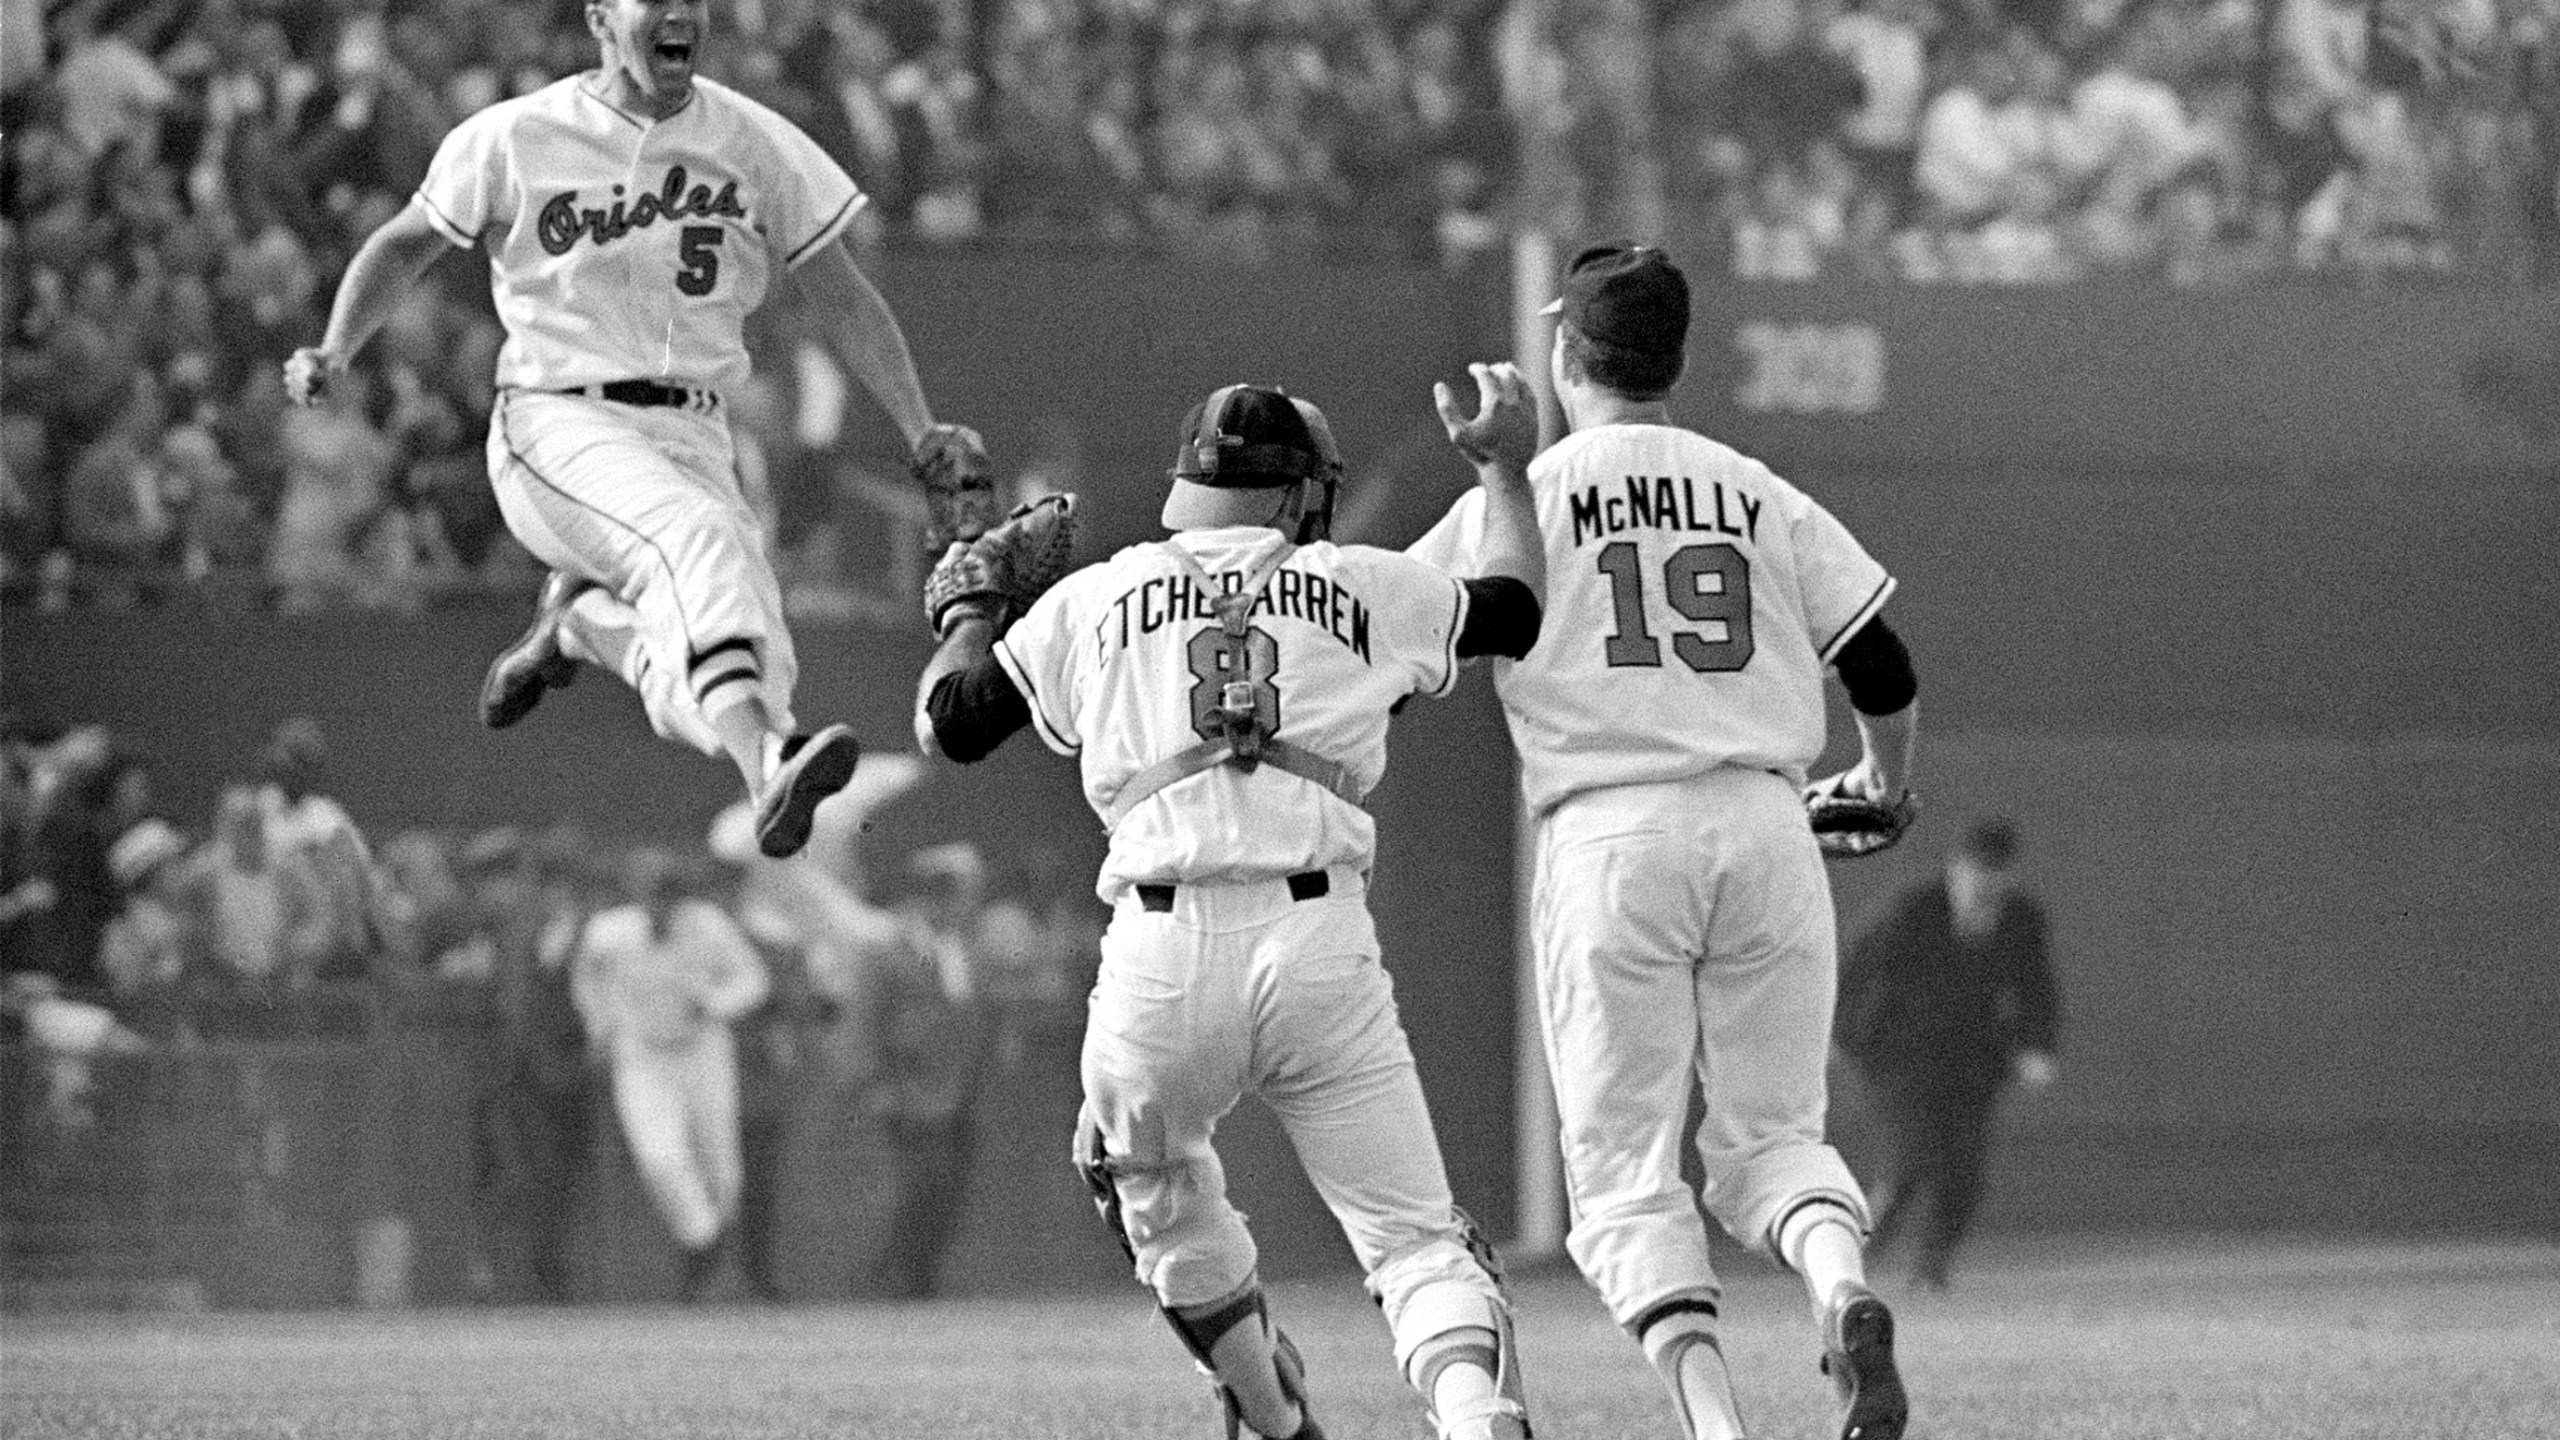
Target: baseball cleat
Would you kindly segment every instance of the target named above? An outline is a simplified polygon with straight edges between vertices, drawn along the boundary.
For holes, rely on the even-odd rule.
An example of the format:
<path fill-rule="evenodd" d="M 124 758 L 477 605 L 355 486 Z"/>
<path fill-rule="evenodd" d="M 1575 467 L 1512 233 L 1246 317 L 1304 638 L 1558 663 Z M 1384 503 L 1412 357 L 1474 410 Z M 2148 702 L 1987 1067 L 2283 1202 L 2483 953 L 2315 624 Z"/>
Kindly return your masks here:
<path fill-rule="evenodd" d="M 860 759 L 860 745 L 848 727 L 837 723 L 810 735 L 790 737 L 784 744 L 780 761 L 757 800 L 755 815 L 759 851 L 766 857 L 779 859 L 798 854 L 808 843 L 818 804 L 847 786 Z"/>
<path fill-rule="evenodd" d="M 1865 1285 L 1844 1285 L 1826 1310 L 1823 1326 L 1825 1350 L 1820 1369 L 1831 1379 L 1843 1405 L 1841 1440 L 1901 1440 L 1907 1419 L 1907 1398 L 1893 1357 L 1894 1323 L 1890 1309 Z"/>
<path fill-rule="evenodd" d="M 578 662 L 561 651 L 559 632 L 570 602 L 593 583 L 556 571 L 547 578 L 538 598 L 535 616 L 525 632 L 493 660 L 485 676 L 479 703 L 484 725 L 501 730 L 517 723 L 533 710 L 546 690 L 570 686 L 577 678 Z"/>

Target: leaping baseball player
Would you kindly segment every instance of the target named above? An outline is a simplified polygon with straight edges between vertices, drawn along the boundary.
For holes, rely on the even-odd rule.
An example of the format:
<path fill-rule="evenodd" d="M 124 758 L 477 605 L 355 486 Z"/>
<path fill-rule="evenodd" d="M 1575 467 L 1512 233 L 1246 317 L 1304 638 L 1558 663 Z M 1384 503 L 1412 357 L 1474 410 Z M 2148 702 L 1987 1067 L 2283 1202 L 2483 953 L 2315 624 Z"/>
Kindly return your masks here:
<path fill-rule="evenodd" d="M 803 848 L 818 803 L 848 783 L 861 749 L 846 725 L 801 729 L 792 707 L 797 661 L 770 558 L 740 486 L 723 394 L 750 373 L 742 326 L 779 273 L 796 277 L 804 301 L 842 320 L 827 331 L 829 345 L 901 429 L 942 521 L 965 534 L 981 528 L 992 488 L 982 443 L 964 427 L 934 423 L 901 328 L 842 238 L 866 195 L 811 138 L 772 110 L 695 72 L 710 31 L 707 0 L 588 0 L 583 16 L 600 49 L 598 67 L 472 114 L 444 139 L 410 204 L 366 239 L 341 280 L 323 339 L 286 361 L 286 387 L 296 403 L 313 404 L 441 256 L 477 245 L 489 253 L 496 310 L 506 329 L 488 441 L 489 472 L 508 527 L 551 570 L 530 628 L 492 663 L 479 700 L 485 723 L 504 729 L 589 663 L 614 671 L 640 693 L 656 732 L 734 762 L 754 806 L 759 850 L 779 859 Z"/>
<path fill-rule="evenodd" d="M 1834 905 L 1807 805 L 1844 794 L 1874 803 L 1898 824 L 1909 820 L 1917 683 L 1906 647 L 1880 614 L 1896 583 L 1831 513 L 1764 465 L 1670 420 L 1665 398 L 1683 369 L 1691 300 L 1683 273 L 1656 247 L 1607 245 L 1582 252 L 1565 274 L 1549 367 L 1571 431 L 1530 467 L 1550 586 L 1544 638 L 1524 661 L 1496 661 L 1497 679 L 1536 823 L 1535 968 L 1545 1039 L 1560 1112 L 1573 1259 L 1666 1381 L 1691 1440 L 1737 1440 L 1744 1430 L 1717 1338 L 1722 1296 L 1680 1153 L 1693 1142 L 1704 1165 L 1704 1207 L 1735 1237 L 1801 1275 L 1822 1326 L 1822 1368 L 1839 1392 L 1842 1440 L 1898 1440 L 1908 1418 L 1890 1311 L 1864 1281 L 1867 1199 L 1825 1134 L 1825 1070 L 1837 979 Z M 1507 534 L 1472 492 L 1409 552 L 1466 574 Z M 1841 677 L 1863 742 L 1859 763 L 1806 789 L 1806 772 L 1825 749 L 1824 669 Z M 1704 1122 L 1687 1132 L 1687 1096 L 1703 1084 Z"/>
<path fill-rule="evenodd" d="M 1228 1198 L 1213 1131 L 1243 1095 L 1273 1108 L 1350 1243 L 1390 1329 L 1397 1361 L 1445 1440 L 1526 1440 L 1529 1430 L 1509 1306 L 1482 1239 L 1455 1205 L 1366 900 L 1376 827 L 1360 803 L 1384 772 L 1389 712 L 1411 694 L 1446 694 L 1467 656 L 1527 654 L 1538 633 L 1543 566 L 1523 471 L 1535 442 L 1535 409 L 1516 369 L 1478 365 L 1479 408 L 1470 416 L 1443 387 L 1436 399 L 1454 444 L 1476 464 L 1490 518 L 1482 564 L 1465 580 L 1397 554 L 1328 538 L 1341 462 L 1321 411 L 1276 389 L 1228 385 L 1194 408 L 1183 427 L 1163 523 L 1174 533 L 1068 575 L 1033 601 L 1005 586 L 1017 556 L 954 546 L 927 592 L 942 644 L 918 684 L 918 736 L 926 751 L 974 762 L 1026 724 L 1059 753 L 1079 757 L 1085 795 L 1111 836 L 1096 892 L 1113 907 L 1084 1038 L 1077 1163 L 1173 1330 L 1209 1377 L 1231 1426 L 1271 1440 L 1319 1438 L 1298 1351 L 1268 1316 L 1254 1241 Z"/>

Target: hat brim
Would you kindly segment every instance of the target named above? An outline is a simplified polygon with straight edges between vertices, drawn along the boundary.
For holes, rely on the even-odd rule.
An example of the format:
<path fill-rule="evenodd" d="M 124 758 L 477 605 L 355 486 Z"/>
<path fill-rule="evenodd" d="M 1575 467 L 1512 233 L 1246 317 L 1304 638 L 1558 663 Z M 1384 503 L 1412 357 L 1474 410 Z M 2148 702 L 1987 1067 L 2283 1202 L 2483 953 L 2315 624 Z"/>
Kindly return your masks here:
<path fill-rule="evenodd" d="M 1178 478 L 1173 480 L 1161 513 L 1161 522 L 1168 531 L 1271 524 L 1292 484 L 1288 483 L 1267 487 L 1213 487 Z"/>

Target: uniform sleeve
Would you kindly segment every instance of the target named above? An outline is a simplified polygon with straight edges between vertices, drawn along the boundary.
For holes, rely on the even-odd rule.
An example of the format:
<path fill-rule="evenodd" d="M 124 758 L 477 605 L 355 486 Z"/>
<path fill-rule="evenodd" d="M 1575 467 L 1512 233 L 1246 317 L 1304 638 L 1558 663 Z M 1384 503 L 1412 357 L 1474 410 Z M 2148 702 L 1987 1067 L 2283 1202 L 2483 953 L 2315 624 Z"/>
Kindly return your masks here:
<path fill-rule="evenodd" d="M 1076 583 L 1095 573 L 1089 570 L 1072 575 L 1046 593 L 994 644 L 992 653 L 1028 704 L 1034 729 L 1052 750 L 1071 757 L 1080 752 L 1082 738 L 1077 724 L 1076 665 L 1077 646 L 1090 642 L 1090 626 L 1078 620 L 1083 607 L 1075 601 L 1092 586 Z"/>
<path fill-rule="evenodd" d="M 507 174 L 509 164 L 503 108 L 495 107 L 478 112 L 454 128 L 440 144 L 414 196 L 435 228 L 457 247 L 472 248 L 486 231 L 513 223 L 514 202 Z"/>
<path fill-rule="evenodd" d="M 1413 691 L 1435 697 L 1449 694 L 1461 673 L 1457 644 L 1467 618 L 1468 596 L 1465 586 L 1452 574 L 1411 555 L 1359 547 L 1345 550 L 1346 563 L 1359 568 L 1357 592 L 1372 595 L 1377 609 L 1373 661 L 1395 664 L 1410 676 Z"/>
<path fill-rule="evenodd" d="M 772 111 L 758 110 L 757 117 L 773 153 L 774 178 L 767 188 L 776 208 L 767 220 L 766 238 L 787 268 L 796 268 L 843 234 L 867 198 L 839 163 L 800 128 Z"/>
<path fill-rule="evenodd" d="M 1841 522 L 1817 502 L 1807 497 L 1791 524 L 1794 559 L 1801 586 L 1809 637 L 1822 663 L 1832 663 L 1842 645 L 1870 618 L 1880 611 L 1898 583 L 1865 550 Z"/>
<path fill-rule="evenodd" d="M 1469 489 L 1430 531 L 1405 550 L 1406 554 L 1444 572 L 1464 578 L 1480 574 L 1484 499 L 1482 489 Z"/>

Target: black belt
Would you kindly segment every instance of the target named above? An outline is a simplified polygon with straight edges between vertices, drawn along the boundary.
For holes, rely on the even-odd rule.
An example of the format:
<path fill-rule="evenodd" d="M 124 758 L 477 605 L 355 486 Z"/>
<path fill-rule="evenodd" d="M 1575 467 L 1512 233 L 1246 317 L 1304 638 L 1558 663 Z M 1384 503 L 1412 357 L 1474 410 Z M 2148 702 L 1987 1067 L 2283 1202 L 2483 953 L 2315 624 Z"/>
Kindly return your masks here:
<path fill-rule="evenodd" d="M 565 387 L 556 393 L 585 396 L 633 406 L 684 408 L 707 408 L 717 400 L 715 392 L 665 384 L 645 379 L 627 379 L 580 386 Z"/>
<path fill-rule="evenodd" d="M 1330 892 L 1329 873 L 1319 870 L 1288 875 L 1285 879 L 1293 901 L 1305 901 L 1323 897 Z M 1171 884 L 1141 883 L 1134 887 L 1143 909 L 1152 912 L 1167 912 L 1171 910 L 1177 887 Z"/>

